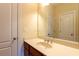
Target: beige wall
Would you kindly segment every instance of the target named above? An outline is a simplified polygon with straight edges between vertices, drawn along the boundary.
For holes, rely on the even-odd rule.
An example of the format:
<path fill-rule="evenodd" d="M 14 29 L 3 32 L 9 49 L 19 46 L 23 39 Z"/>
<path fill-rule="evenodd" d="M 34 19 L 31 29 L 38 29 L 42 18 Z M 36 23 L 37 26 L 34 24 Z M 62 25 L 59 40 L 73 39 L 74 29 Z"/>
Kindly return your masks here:
<path fill-rule="evenodd" d="M 31 3 L 27 4 L 29 3 L 25 4 L 22 4 L 22 13 L 23 27 L 23 37 L 28 39 L 31 38 L 36 38 L 37 36 L 37 4 Z"/>
<path fill-rule="evenodd" d="M 48 9 L 47 11 L 48 7 L 49 6 L 42 6 L 42 4 L 39 4 L 39 8 L 38 19 L 38 36 L 47 36 L 48 32 Z"/>

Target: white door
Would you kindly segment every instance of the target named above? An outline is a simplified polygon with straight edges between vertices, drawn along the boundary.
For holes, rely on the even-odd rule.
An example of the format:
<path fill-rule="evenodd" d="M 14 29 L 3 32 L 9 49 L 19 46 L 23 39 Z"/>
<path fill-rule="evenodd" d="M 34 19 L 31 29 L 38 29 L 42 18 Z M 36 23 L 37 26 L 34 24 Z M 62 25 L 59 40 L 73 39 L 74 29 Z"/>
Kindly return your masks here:
<path fill-rule="evenodd" d="M 59 35 L 60 38 L 69 40 L 73 41 L 75 36 L 74 29 L 75 17 L 76 16 L 74 11 L 69 11 L 71 12 L 68 12 L 60 16 L 60 21 L 59 22 L 60 28 L 59 26 L 60 30 Z"/>
<path fill-rule="evenodd" d="M 0 56 L 6 56 L 17 55 L 17 13 L 16 15 L 17 11 L 17 5 L 15 4 L 11 4 L 5 3 L 7 4 L 3 3 L 1 4 L 0 5 Z"/>

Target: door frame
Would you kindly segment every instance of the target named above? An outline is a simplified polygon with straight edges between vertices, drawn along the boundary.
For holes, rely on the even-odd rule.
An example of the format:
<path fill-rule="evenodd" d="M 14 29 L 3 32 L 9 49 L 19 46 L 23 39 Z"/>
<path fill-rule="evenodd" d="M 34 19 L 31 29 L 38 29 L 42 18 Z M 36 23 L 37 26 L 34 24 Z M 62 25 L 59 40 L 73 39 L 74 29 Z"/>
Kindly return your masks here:
<path fill-rule="evenodd" d="M 18 19 L 17 23 L 18 27 L 17 26 L 18 30 L 17 28 L 18 38 L 18 48 L 17 51 L 18 49 L 17 53 L 18 51 L 18 56 L 24 56 L 24 47 L 23 42 L 24 44 L 23 32 L 23 31 L 22 18 L 22 3 L 18 3 L 20 4 L 17 3 L 17 20 Z"/>
<path fill-rule="evenodd" d="M 13 56 L 17 56 L 18 54 L 18 21 L 17 14 L 18 16 L 17 11 L 18 11 L 17 8 L 17 3 L 11 3 L 11 38 L 12 42 L 11 45 L 12 43 L 11 52 L 12 57 Z M 15 40 L 13 39 L 16 38 Z"/>

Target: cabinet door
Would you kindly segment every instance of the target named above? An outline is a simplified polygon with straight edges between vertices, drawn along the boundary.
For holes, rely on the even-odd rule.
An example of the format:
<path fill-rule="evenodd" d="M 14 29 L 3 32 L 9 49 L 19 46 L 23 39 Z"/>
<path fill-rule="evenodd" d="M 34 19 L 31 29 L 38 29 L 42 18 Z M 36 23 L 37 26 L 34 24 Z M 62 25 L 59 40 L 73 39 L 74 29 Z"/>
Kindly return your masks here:
<path fill-rule="evenodd" d="M 29 43 L 28 45 L 25 41 L 24 44 L 24 56 L 29 56 L 30 54 Z"/>
<path fill-rule="evenodd" d="M 30 55 L 35 56 L 44 56 L 44 55 L 32 47 L 30 45 Z"/>
<path fill-rule="evenodd" d="M 25 47 L 24 49 L 24 56 L 29 56 L 29 49 L 28 51 Z"/>

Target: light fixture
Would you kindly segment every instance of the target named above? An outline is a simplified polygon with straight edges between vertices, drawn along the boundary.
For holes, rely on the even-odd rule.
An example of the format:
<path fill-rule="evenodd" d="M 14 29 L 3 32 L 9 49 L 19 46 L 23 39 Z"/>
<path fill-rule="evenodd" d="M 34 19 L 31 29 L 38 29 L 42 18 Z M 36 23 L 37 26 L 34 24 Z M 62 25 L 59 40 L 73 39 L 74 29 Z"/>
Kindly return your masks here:
<path fill-rule="evenodd" d="M 50 4 L 48 3 L 41 3 L 42 6 L 48 6 Z"/>

